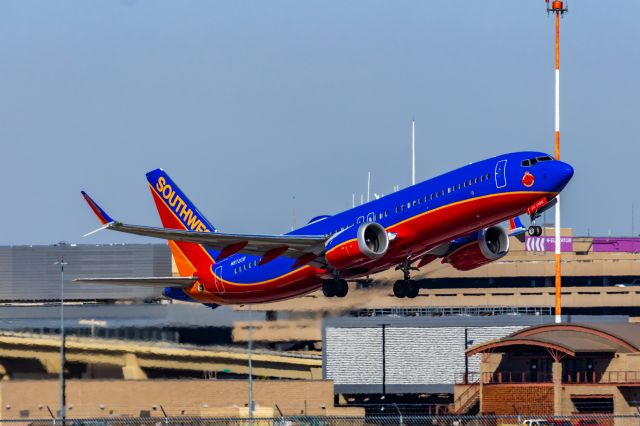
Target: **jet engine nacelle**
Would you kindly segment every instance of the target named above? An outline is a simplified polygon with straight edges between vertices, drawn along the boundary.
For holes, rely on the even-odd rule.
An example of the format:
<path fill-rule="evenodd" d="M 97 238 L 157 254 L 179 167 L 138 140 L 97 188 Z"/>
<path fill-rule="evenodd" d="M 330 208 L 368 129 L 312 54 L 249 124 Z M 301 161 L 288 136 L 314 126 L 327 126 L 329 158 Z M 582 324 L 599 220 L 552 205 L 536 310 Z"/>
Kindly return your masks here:
<path fill-rule="evenodd" d="M 356 227 L 349 228 L 337 234 L 327 242 L 325 258 L 331 266 L 337 269 L 341 269 L 352 268 L 375 259 L 378 259 L 385 255 L 389 246 L 389 237 L 387 232 L 383 226 L 375 222 L 365 222 Z"/>
<path fill-rule="evenodd" d="M 506 231 L 500 227 L 489 227 L 478 232 L 476 238 L 467 238 L 463 241 L 455 242 L 451 249 L 450 253 L 445 257 L 444 262 L 451 264 L 454 268 L 463 271 L 471 270 L 499 259 L 505 256 L 509 250 L 509 237 Z"/>

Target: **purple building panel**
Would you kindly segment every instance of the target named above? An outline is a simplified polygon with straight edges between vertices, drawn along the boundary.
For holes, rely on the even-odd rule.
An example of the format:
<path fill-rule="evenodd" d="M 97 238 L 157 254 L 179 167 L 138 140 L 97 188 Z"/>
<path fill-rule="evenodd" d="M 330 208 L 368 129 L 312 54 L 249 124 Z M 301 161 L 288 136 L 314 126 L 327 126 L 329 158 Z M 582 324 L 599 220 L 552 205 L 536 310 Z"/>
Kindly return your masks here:
<path fill-rule="evenodd" d="M 555 251 L 555 237 L 553 236 L 531 237 L 527 235 L 525 239 L 525 250 L 528 251 L 542 252 L 546 251 L 553 252 Z M 573 251 L 573 242 L 572 237 L 560 237 L 561 252 L 568 252 Z"/>
<path fill-rule="evenodd" d="M 640 238 L 615 238 L 611 237 L 607 238 L 603 237 L 594 237 L 592 240 L 592 252 L 621 252 L 636 253 L 640 252 Z"/>

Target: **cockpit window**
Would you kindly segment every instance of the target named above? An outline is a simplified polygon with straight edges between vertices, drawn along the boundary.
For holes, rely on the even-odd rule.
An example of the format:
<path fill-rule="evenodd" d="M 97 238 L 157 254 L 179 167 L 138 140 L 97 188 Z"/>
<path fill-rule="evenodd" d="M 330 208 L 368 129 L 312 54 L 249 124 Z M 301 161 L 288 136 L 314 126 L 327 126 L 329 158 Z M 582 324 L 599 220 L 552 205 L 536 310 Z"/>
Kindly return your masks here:
<path fill-rule="evenodd" d="M 553 160 L 553 158 L 549 156 L 540 156 L 542 157 L 537 157 L 523 160 L 521 163 L 522 168 L 523 167 L 529 167 L 538 163 L 538 162 L 551 161 Z"/>

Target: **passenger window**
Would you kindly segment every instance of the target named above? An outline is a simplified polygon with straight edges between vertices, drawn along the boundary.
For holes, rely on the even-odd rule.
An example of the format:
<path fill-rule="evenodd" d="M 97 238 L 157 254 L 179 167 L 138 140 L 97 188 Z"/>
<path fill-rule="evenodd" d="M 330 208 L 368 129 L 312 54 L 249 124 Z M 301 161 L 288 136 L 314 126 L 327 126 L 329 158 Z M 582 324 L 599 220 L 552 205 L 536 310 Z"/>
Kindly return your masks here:
<path fill-rule="evenodd" d="M 413 206 L 416 206 L 417 203 L 414 199 L 413 204 Z"/>
<path fill-rule="evenodd" d="M 441 192 L 441 195 L 444 196 L 445 194 L 444 188 Z"/>
<path fill-rule="evenodd" d="M 383 216 L 383 214 L 381 213 L 379 213 L 379 220 L 381 220 Z"/>
<path fill-rule="evenodd" d="M 474 178 L 474 183 L 476 183 L 477 185 L 478 181 L 478 178 L 476 178 L 478 177 Z"/>
<path fill-rule="evenodd" d="M 473 180 L 469 179 L 468 184 L 470 187 L 472 185 L 472 181 Z"/>
<path fill-rule="evenodd" d="M 487 180 L 489 180 L 491 175 L 489 172 L 486 176 Z"/>
<path fill-rule="evenodd" d="M 466 188 L 466 182 L 467 181 L 463 182 L 463 187 Z"/>
<path fill-rule="evenodd" d="M 411 207 L 411 203 L 409 201 L 407 204 L 407 208 L 410 208 Z"/>
<path fill-rule="evenodd" d="M 429 199 L 432 200 L 433 200 L 433 194 L 430 194 Z"/>
<path fill-rule="evenodd" d="M 400 210 L 403 211 L 404 211 L 404 205 L 403 203 L 400 207 Z"/>

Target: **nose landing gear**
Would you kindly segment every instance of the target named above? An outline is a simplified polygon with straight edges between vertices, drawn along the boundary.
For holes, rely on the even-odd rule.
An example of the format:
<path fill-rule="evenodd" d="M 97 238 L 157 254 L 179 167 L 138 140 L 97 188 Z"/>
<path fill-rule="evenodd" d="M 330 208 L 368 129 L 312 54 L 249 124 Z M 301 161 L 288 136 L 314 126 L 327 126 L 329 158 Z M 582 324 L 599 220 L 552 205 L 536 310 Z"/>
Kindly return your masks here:
<path fill-rule="evenodd" d="M 543 234 L 543 230 L 541 226 L 534 225 L 530 225 L 527 230 L 527 234 L 532 237 L 536 236 L 540 236 Z"/>

